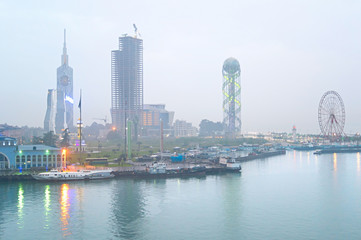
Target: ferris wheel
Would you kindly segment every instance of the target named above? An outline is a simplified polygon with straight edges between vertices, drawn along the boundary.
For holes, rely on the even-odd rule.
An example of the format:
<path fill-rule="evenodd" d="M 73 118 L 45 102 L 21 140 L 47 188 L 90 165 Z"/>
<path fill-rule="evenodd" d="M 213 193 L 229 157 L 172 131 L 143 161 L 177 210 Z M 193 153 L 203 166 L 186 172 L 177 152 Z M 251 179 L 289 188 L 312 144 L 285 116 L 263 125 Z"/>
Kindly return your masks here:
<path fill-rule="evenodd" d="M 320 128 L 323 135 L 327 138 L 334 140 L 340 138 L 344 133 L 343 129 L 345 124 L 345 109 L 344 104 L 339 94 L 335 91 L 327 91 L 322 97 L 319 104 L 318 113 L 318 119 Z"/>

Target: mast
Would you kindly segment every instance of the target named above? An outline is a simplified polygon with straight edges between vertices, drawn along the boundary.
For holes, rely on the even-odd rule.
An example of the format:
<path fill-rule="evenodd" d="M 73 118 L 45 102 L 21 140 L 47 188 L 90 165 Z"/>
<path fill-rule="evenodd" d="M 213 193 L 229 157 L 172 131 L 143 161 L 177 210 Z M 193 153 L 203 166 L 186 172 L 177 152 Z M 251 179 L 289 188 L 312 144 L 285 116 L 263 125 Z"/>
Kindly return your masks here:
<path fill-rule="evenodd" d="M 125 107 L 125 112 L 124 127 L 124 161 L 128 160 L 127 159 L 127 112 L 126 105 Z M 125 105 L 128 104 L 125 101 Z"/>
<path fill-rule="evenodd" d="M 80 98 L 78 108 L 79 106 L 80 112 L 80 117 L 79 130 L 79 134 L 80 144 L 79 142 L 80 150 L 80 154 L 82 151 L 82 117 L 81 104 L 82 92 L 80 88 Z"/>
<path fill-rule="evenodd" d="M 160 119 L 160 147 L 161 161 L 163 160 L 163 152 L 164 150 L 163 147 L 164 149 L 163 144 L 163 121 L 164 120 Z"/>

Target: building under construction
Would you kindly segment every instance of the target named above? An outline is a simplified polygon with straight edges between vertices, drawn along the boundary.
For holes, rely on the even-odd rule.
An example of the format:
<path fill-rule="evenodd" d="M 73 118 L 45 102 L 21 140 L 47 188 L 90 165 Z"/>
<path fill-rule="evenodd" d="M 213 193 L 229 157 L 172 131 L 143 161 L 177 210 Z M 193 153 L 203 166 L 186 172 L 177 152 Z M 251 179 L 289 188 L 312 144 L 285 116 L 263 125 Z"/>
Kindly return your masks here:
<path fill-rule="evenodd" d="M 111 99 L 111 114 L 113 127 L 116 127 L 120 131 L 122 135 L 125 134 L 125 131 L 128 121 L 132 122 L 132 132 L 134 137 L 140 134 L 140 128 L 142 125 L 143 97 L 143 40 L 137 37 L 137 30 L 134 37 L 125 35 L 119 38 L 119 50 L 113 50 L 111 54 L 111 92 L 112 90 Z"/>

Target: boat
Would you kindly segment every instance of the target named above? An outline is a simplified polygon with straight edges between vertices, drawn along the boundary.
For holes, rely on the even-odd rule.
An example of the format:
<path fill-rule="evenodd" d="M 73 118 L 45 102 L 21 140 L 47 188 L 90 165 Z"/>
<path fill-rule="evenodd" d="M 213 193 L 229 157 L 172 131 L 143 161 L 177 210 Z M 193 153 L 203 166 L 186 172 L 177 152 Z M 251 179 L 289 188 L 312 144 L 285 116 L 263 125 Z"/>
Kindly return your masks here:
<path fill-rule="evenodd" d="M 219 162 L 219 164 L 225 167 L 226 169 L 226 170 L 234 172 L 234 171 L 238 172 L 237 171 L 241 172 L 241 165 L 239 161 L 235 161 L 237 160 L 235 158 L 227 157 L 220 157 Z"/>
<path fill-rule="evenodd" d="M 105 179 L 114 177 L 112 170 L 90 170 L 68 171 L 63 171 L 55 170 L 55 169 L 48 172 L 44 172 L 37 174 L 33 174 L 32 176 L 35 180 L 46 181 L 61 181 L 80 180 L 86 180 Z"/>
<path fill-rule="evenodd" d="M 153 165 L 149 167 L 148 172 L 151 174 L 162 174 L 166 173 L 166 164 L 164 163 L 153 162 L 155 163 L 151 164 Z"/>

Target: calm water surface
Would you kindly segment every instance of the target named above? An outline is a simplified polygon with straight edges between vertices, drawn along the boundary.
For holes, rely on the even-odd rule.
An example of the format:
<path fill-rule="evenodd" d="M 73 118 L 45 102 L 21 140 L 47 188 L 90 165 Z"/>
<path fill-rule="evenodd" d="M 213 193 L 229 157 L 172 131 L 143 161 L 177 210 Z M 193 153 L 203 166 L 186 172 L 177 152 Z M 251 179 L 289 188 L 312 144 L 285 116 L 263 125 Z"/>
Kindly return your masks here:
<path fill-rule="evenodd" d="M 0 239 L 187 239 L 361 239 L 361 177 L 360 154 L 340 154 L 316 156 L 307 152 L 297 152 L 289 151 L 286 155 L 244 163 L 242 174 L 231 174 L 212 176 L 201 178 L 154 180 L 109 180 L 60 183 L 22 182 L 0 183 Z"/>

